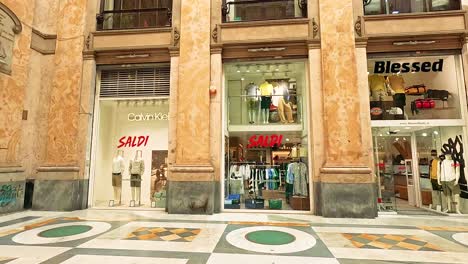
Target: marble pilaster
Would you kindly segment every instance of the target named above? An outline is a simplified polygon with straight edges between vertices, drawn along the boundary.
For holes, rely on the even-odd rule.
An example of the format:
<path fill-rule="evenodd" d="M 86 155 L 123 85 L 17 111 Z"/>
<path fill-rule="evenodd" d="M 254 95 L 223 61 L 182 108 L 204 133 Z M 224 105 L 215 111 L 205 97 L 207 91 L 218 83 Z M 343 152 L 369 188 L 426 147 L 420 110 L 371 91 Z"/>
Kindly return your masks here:
<path fill-rule="evenodd" d="M 323 163 L 320 169 L 320 190 L 321 212 L 323 216 L 336 217 L 376 217 L 376 191 L 375 180 L 371 168 L 372 158 L 370 150 L 370 125 L 368 109 L 368 96 L 363 93 L 364 82 L 358 77 L 359 73 L 356 50 L 353 17 L 353 0 L 341 0 L 333 1 L 319 0 L 321 43 L 322 81 L 323 101 L 323 140 L 325 149 Z"/>
<path fill-rule="evenodd" d="M 211 17 L 211 0 L 188 0 L 181 1 L 180 14 L 180 54 L 178 61 L 177 114 L 176 120 L 171 121 L 176 124 L 175 131 L 176 135 L 174 164 L 169 168 L 167 200 L 168 200 L 168 213 L 191 213 L 212 214 L 214 210 L 214 170 L 211 163 L 210 146 L 210 99 L 209 95 L 211 59 L 210 52 L 210 45 L 211 33 L 210 29 Z M 170 153 L 174 150 L 171 146 Z"/>

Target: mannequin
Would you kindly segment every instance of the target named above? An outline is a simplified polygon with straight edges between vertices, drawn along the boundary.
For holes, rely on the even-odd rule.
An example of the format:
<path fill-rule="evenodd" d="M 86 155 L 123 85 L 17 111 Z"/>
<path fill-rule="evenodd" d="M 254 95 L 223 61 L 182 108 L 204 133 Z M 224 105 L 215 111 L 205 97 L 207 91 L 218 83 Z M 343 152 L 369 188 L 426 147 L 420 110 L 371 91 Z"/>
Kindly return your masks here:
<path fill-rule="evenodd" d="M 118 202 L 119 206 L 121 203 L 122 179 L 122 175 L 125 169 L 124 160 L 123 155 L 124 157 L 124 151 L 122 150 L 118 150 L 115 157 L 113 158 L 112 165 L 112 183 L 114 194 L 114 202 Z"/>
<path fill-rule="evenodd" d="M 273 92 L 273 86 L 267 81 L 266 81 L 260 85 L 261 103 L 261 113 L 263 124 L 268 124 L 269 122 L 269 112 L 271 101 L 271 96 Z"/>
<path fill-rule="evenodd" d="M 432 201 L 431 208 L 435 210 L 435 208 L 436 210 L 438 205 L 442 206 L 442 198 L 441 193 L 442 189 L 439 183 L 438 182 L 438 171 L 440 160 L 437 155 L 437 151 L 435 150 L 431 150 L 431 155 L 433 159 L 431 161 L 429 167 L 429 171 L 430 179 L 432 187 Z"/>
<path fill-rule="evenodd" d="M 405 82 L 403 78 L 400 74 L 396 74 L 398 75 L 392 75 L 388 77 L 388 81 L 391 88 L 390 89 L 391 93 L 393 94 L 394 106 L 399 108 L 403 111 L 403 117 L 405 113 L 406 100 L 405 87 Z"/>
<path fill-rule="evenodd" d="M 458 183 L 460 175 L 460 169 L 459 164 L 452 159 L 452 155 L 449 153 L 445 155 L 445 160 L 440 162 L 440 166 L 438 170 L 438 177 L 437 175 L 439 185 L 442 185 L 442 189 L 447 202 L 447 209 L 443 212 L 451 212 L 455 211 L 456 213 L 460 214 L 459 205 L 459 201 L 460 187 Z"/>
<path fill-rule="evenodd" d="M 387 93 L 386 80 L 384 76 L 378 75 L 369 75 L 368 78 L 369 87 L 372 101 L 378 101 L 382 100 L 383 97 L 387 95 Z"/>
<path fill-rule="evenodd" d="M 292 114 L 292 109 L 290 104 L 289 103 L 289 93 L 288 89 L 287 84 L 286 82 L 281 82 L 278 87 L 277 90 L 277 94 L 282 96 L 277 96 L 279 97 L 278 106 L 278 112 L 280 119 L 282 123 L 292 123 L 294 122 Z"/>
<path fill-rule="evenodd" d="M 132 196 L 132 200 L 135 201 L 135 206 L 136 204 L 140 205 L 141 187 L 142 175 L 144 174 L 145 164 L 144 166 L 144 161 L 142 158 L 142 152 L 141 150 L 137 150 L 135 155 L 135 159 L 134 160 L 130 160 L 129 168 L 130 176 L 131 174 L 130 180 L 131 192 Z"/>
<path fill-rule="evenodd" d="M 252 82 L 245 87 L 245 90 L 247 97 L 246 97 L 249 120 L 249 124 L 254 124 L 257 118 L 258 103 L 260 92 L 259 87 Z"/>

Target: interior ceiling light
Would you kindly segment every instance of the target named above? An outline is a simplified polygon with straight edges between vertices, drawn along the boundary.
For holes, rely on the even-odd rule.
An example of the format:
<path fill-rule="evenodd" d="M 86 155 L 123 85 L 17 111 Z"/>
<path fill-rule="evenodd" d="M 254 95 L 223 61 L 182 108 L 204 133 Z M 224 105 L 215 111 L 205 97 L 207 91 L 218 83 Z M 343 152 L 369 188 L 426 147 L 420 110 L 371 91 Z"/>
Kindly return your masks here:
<path fill-rule="evenodd" d="M 114 57 L 120 59 L 127 58 L 145 58 L 150 56 L 150 54 L 126 54 L 124 55 L 119 55 Z"/>
<path fill-rule="evenodd" d="M 436 43 L 437 42 L 433 40 L 427 41 L 421 41 L 415 40 L 417 41 L 409 41 L 393 42 L 393 45 L 397 46 L 412 45 L 428 45 Z"/>
<path fill-rule="evenodd" d="M 238 73 L 242 72 L 240 71 L 240 67 L 238 64 L 236 67 L 236 72 Z"/>
<path fill-rule="evenodd" d="M 429 134 L 426 133 L 422 133 L 422 136 L 425 137 Z"/>
<path fill-rule="evenodd" d="M 260 65 L 257 65 L 257 67 L 256 72 L 260 72 Z"/>
<path fill-rule="evenodd" d="M 286 47 L 277 47 L 273 48 L 265 47 L 263 48 L 256 48 L 248 49 L 248 52 L 263 52 L 278 51 L 282 51 L 286 50 Z"/>
<path fill-rule="evenodd" d="M 438 131 L 434 131 L 433 133 L 434 135 L 438 135 L 440 133 Z"/>

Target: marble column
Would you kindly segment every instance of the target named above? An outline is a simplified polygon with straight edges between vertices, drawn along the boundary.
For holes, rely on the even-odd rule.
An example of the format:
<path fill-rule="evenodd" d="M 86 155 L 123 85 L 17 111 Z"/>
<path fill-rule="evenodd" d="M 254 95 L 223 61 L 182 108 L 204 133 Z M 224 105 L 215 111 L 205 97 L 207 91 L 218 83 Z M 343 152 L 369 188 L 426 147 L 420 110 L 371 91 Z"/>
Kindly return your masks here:
<path fill-rule="evenodd" d="M 371 143 L 368 107 L 368 96 L 362 92 L 363 84 L 358 77 L 359 72 L 357 60 L 353 19 L 353 0 L 339 0 L 335 1 L 319 0 L 321 43 L 322 83 L 323 105 L 323 143 L 325 148 L 323 158 L 323 164 L 320 169 L 320 188 L 321 214 L 326 217 L 373 217 L 377 216 L 375 177 L 371 170 L 372 155 L 369 147 Z"/>
<path fill-rule="evenodd" d="M 84 173 L 85 148 L 82 147 L 85 143 L 90 110 L 88 106 L 90 83 L 83 83 L 90 78 L 83 78 L 84 73 L 93 74 L 94 65 L 91 61 L 86 68 L 84 64 L 83 57 L 85 34 L 87 0 L 76 0 L 74 1 L 61 1 L 58 8 L 57 19 L 57 36 L 56 51 L 54 60 L 55 70 L 52 79 L 49 102 L 46 155 L 44 163 L 38 168 L 33 199 L 33 209 L 44 210 L 74 210 L 83 208 L 86 197 L 87 182 Z"/>
<path fill-rule="evenodd" d="M 169 213 L 212 214 L 214 209 L 214 170 L 211 163 L 210 146 L 210 99 L 209 95 L 210 77 L 210 28 L 211 0 L 187 0 L 181 2 L 180 27 L 180 46 L 178 88 L 177 94 L 176 147 L 170 151 L 175 151 L 175 163 L 170 167 L 168 179 L 168 190 L 167 197 Z"/>
<path fill-rule="evenodd" d="M 26 105 L 25 100 L 28 89 L 28 81 L 31 76 L 29 69 L 31 61 L 32 53 L 30 48 L 32 35 L 32 27 L 35 3 L 30 1 L 1 0 L 2 5 L 6 7 L 2 13 L 7 12 L 7 9 L 13 13 L 13 18 L 18 19 L 22 29 L 20 32 L 8 31 L 5 33 L 14 35 L 14 40 L 12 54 L 11 68 L 9 73 L 0 71 L 0 190 L 9 190 L 9 195 L 5 192 L 0 192 L 3 204 L 0 207 L 0 214 L 21 210 L 23 209 L 25 182 L 26 175 L 25 171 L 24 148 L 24 125 L 31 123 L 31 120 L 23 120 L 22 115 Z M 7 16 L 4 19 L 3 23 L 8 26 L 13 19 Z M 9 30 L 5 25 L 1 30 Z M 7 48 L 6 52 L 11 52 Z"/>

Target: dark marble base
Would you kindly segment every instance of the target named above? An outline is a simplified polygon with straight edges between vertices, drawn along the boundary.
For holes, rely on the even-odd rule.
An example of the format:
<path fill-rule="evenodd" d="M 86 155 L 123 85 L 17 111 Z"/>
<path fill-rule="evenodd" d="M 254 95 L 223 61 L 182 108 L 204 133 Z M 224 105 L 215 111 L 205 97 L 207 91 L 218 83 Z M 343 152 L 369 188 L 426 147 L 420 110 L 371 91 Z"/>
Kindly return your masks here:
<path fill-rule="evenodd" d="M 34 185 L 33 202 L 32 210 L 55 211 L 70 211 L 84 209 L 87 207 L 88 184 L 88 180 L 36 180 Z"/>
<path fill-rule="evenodd" d="M 221 184 L 219 181 L 215 181 L 214 184 L 214 213 L 221 213 L 222 207 L 224 204 L 221 203 L 221 199 L 220 199 L 222 194 L 221 193 Z"/>
<path fill-rule="evenodd" d="M 25 181 L 11 181 L 9 182 L 0 182 L 0 214 L 14 212 L 23 210 L 24 207 Z"/>
<path fill-rule="evenodd" d="M 321 212 L 323 217 L 338 218 L 374 218 L 378 216 L 377 207 L 376 183 L 364 184 L 366 183 L 354 184 L 330 183 L 320 183 L 320 190 Z"/>
<path fill-rule="evenodd" d="M 168 213 L 173 214 L 214 214 L 215 188 L 215 182 L 189 182 L 169 181 L 167 188 L 167 197 Z"/>

